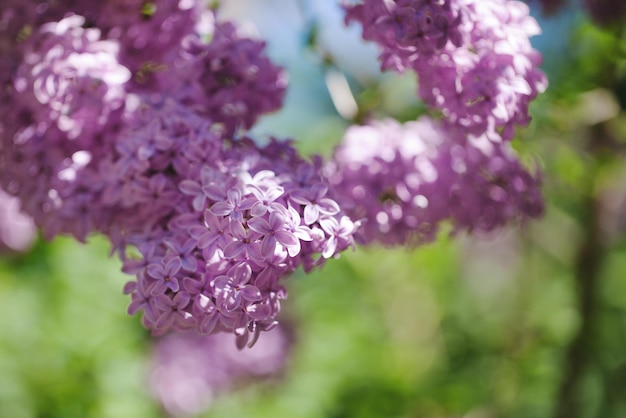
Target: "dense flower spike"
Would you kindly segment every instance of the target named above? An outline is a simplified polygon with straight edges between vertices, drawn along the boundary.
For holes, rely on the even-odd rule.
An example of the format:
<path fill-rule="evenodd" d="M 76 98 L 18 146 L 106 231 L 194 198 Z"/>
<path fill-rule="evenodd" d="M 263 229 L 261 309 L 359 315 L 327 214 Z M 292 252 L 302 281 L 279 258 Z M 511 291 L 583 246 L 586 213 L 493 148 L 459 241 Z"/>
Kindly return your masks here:
<path fill-rule="evenodd" d="M 259 116 L 279 109 L 282 105 L 287 83 L 286 75 L 282 69 L 274 65 L 264 54 L 265 46 L 263 42 L 239 36 L 234 25 L 228 22 L 219 22 L 214 24 L 210 43 L 205 43 L 200 37 L 192 36 L 186 38 L 183 47 L 177 55 L 170 56 L 166 66 L 154 75 L 160 91 L 166 92 L 179 101 L 212 120 L 223 124 L 225 132 L 229 135 L 250 129 L 257 120 Z"/>
<path fill-rule="evenodd" d="M 529 122 L 528 105 L 546 86 L 545 76 L 538 68 L 542 57 L 530 46 L 529 37 L 539 33 L 539 26 L 528 14 L 528 7 L 521 2 L 505 0 L 440 0 L 436 1 L 416 0 L 366 0 L 361 4 L 347 7 L 347 21 L 359 21 L 363 26 L 363 37 L 382 45 L 382 68 L 400 71 L 411 69 L 417 73 L 419 81 L 419 95 L 428 105 L 440 109 L 447 120 L 458 125 L 473 135 L 480 135 L 488 131 L 498 130 L 502 138 L 508 140 L 513 138 L 515 125 L 525 125 Z"/>
<path fill-rule="evenodd" d="M 477 230 L 488 231 L 513 221 L 537 216 L 542 213 L 543 204 L 539 188 L 539 179 L 522 167 L 508 145 L 486 137 L 465 137 L 455 128 L 424 118 L 417 121 L 401 124 L 391 119 L 349 128 L 326 171 L 339 196 L 344 197 L 339 203 L 352 217 L 364 221 L 358 237 L 363 244 L 377 242 L 387 245 L 414 245 L 433 239 L 442 221 L 451 221 L 457 230 Z"/>
<path fill-rule="evenodd" d="M 155 71 L 163 71 L 163 66 L 168 64 L 168 56 L 178 49 L 182 41 L 186 36 L 194 34 L 196 25 L 202 10 L 202 0 L 108 0 L 101 5 L 99 13 L 94 15 L 94 22 L 97 27 L 101 28 L 107 38 L 117 40 L 122 47 L 121 54 L 121 61 L 132 70 L 135 75 L 134 81 L 141 83 L 145 81 L 146 74 Z"/>
<path fill-rule="evenodd" d="M 160 218 L 153 218 L 151 230 L 126 227 L 123 240 L 139 248 L 141 259 L 127 259 L 125 270 L 136 274 L 137 282 L 126 289 L 133 299 L 129 312 L 143 309 L 143 322 L 158 335 L 172 329 L 194 328 L 204 334 L 225 330 L 236 333 L 238 345 L 253 344 L 261 331 L 274 328 L 281 301 L 287 295 L 281 281 L 300 265 L 309 270 L 353 245 L 353 236 L 357 226 L 341 212 L 336 202 L 328 196 L 328 188 L 318 173 L 320 167 L 301 159 L 288 143 L 274 140 L 262 149 L 248 139 L 233 141 L 196 136 L 181 119 L 174 123 L 162 122 L 175 113 L 171 110 L 156 113 L 159 134 L 169 139 L 175 134 L 166 127 L 176 127 L 178 133 L 177 148 L 211 154 L 210 163 L 190 164 L 207 157 L 190 152 L 174 158 L 160 169 L 152 163 L 158 156 L 147 160 L 147 165 L 139 176 L 151 175 L 142 184 L 157 178 L 168 184 L 176 185 L 181 193 L 164 197 L 163 204 L 175 202 L 168 213 L 159 209 Z M 141 202 L 134 211 L 157 207 L 158 202 Z M 137 138 L 152 138 L 156 135 L 141 135 L 141 129 L 135 133 Z M 175 164 L 176 158 L 186 159 L 187 163 Z M 150 214 L 141 214 L 137 219 L 145 219 Z M 154 126 L 153 122 L 146 121 L 145 126 Z M 119 162 L 121 167 L 133 164 Z M 132 195 L 143 195 L 135 191 Z"/>
<path fill-rule="evenodd" d="M 88 207 L 97 199 L 93 184 L 92 172 L 95 161 L 110 153 L 126 102 L 125 84 L 132 74 L 117 61 L 118 44 L 100 38 L 100 30 L 93 28 L 84 28 L 85 19 L 75 14 L 59 21 L 44 24 L 23 45 L 23 61 L 15 73 L 11 98 L 12 108 L 6 110 L 6 124 L 2 133 L 2 165 L 0 169 L 0 181 L 6 190 L 19 196 L 26 211 L 30 213 L 49 237 L 59 233 L 68 233 L 83 241 L 93 229 L 101 214 L 96 206 L 92 212 Z"/>
<path fill-rule="evenodd" d="M 131 72 L 117 61 L 119 45 L 114 42 L 100 39 L 100 30 L 93 28 L 83 29 L 85 18 L 74 15 L 57 22 L 43 25 L 36 35 L 32 36 L 25 46 L 23 63 L 18 70 L 14 84 L 18 94 L 15 98 L 33 115 L 34 123 L 54 122 L 61 131 L 67 133 L 68 139 L 82 141 L 88 146 L 97 140 L 93 137 L 102 130 L 105 124 L 117 122 L 110 120 L 111 114 L 123 108 L 126 94 L 124 86 L 131 76 Z"/>
<path fill-rule="evenodd" d="M 17 196 L 48 237 L 67 232 L 84 241 L 93 231 L 106 234 L 124 261 L 124 272 L 136 275 L 137 281 L 126 285 L 125 292 L 133 295 L 129 313 L 143 312 L 143 323 L 157 334 L 173 329 L 195 328 L 206 335 L 223 329 L 236 333 L 239 346 L 255 343 L 260 331 L 273 328 L 285 291 L 281 280 L 301 265 L 308 271 L 352 245 L 355 225 L 340 212 L 318 172 L 322 164 L 303 161 L 289 144 L 274 140 L 261 149 L 249 139 L 233 138 L 252 126 L 260 115 L 280 108 L 286 84 L 284 73 L 264 56 L 264 43 L 240 37 L 230 23 L 214 23 L 209 44 L 193 31 L 200 16 L 199 2 L 162 0 L 153 3 L 112 1 L 100 4 L 86 18 L 69 12 L 61 20 L 59 14 L 26 14 L 24 22 L 12 24 L 20 9 L 16 5 L 3 12 L 2 45 L 21 64 L 3 69 L 3 80 L 10 85 L 1 93 L 12 102 L 1 127 L 1 185 Z M 32 31 L 17 48 L 11 44 L 26 27 Z M 141 254 L 139 259 L 126 256 L 133 247 Z"/>

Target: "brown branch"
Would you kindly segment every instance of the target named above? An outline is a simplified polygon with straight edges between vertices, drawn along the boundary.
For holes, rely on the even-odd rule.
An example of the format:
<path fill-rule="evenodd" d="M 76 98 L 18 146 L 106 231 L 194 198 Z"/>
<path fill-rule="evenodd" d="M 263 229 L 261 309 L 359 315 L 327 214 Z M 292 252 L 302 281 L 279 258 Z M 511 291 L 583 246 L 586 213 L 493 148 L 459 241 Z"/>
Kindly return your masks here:
<path fill-rule="evenodd" d="M 602 145 L 605 134 L 605 127 L 601 124 L 593 127 L 590 133 L 591 137 L 590 144 L 593 167 L 587 178 L 588 182 L 582 209 L 583 213 L 581 221 L 584 227 L 584 236 L 576 258 L 575 271 L 575 277 L 579 313 L 581 320 L 580 328 L 568 347 L 565 359 L 563 375 L 554 412 L 554 418 L 578 418 L 582 416 L 583 410 L 582 402 L 584 398 L 581 392 L 581 383 L 587 371 L 594 361 L 594 323 L 598 309 L 598 290 L 603 262 L 607 252 L 601 230 L 600 222 L 601 212 L 600 201 L 594 190 L 596 177 L 604 147 Z"/>

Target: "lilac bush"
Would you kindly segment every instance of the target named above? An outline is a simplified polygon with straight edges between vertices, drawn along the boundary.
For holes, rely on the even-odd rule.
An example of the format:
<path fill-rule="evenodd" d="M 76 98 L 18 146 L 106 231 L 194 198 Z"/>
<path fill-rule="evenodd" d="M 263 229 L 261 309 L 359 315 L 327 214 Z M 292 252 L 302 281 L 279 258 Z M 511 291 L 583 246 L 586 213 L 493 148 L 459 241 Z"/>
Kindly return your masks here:
<path fill-rule="evenodd" d="M 345 7 L 347 20 L 361 23 L 364 38 L 380 44 L 382 69 L 416 72 L 419 82 L 418 94 L 432 115 L 403 123 L 388 119 L 350 127 L 331 160 L 300 156 L 290 140 L 271 139 L 262 145 L 248 133 L 262 115 L 281 109 L 287 84 L 286 73 L 265 55 L 265 42 L 241 36 L 234 23 L 219 20 L 219 13 L 197 0 L 121 1 L 88 2 L 31 0 L 5 3 L 0 10 L 0 51 L 6 59 L 0 63 L 0 112 L 0 186 L 16 198 L 48 238 L 67 233 L 81 241 L 96 233 L 105 235 L 132 279 L 123 290 L 131 298 L 128 314 L 142 313 L 142 323 L 156 335 L 190 328 L 203 335 L 224 331 L 235 334 L 238 348 L 255 344 L 261 332 L 275 328 L 282 301 L 287 295 L 284 280 L 300 267 L 307 273 L 356 244 L 414 245 L 434 239 L 441 222 L 451 222 L 456 231 L 488 230 L 541 214 L 540 176 L 523 167 L 509 143 L 517 128 L 529 122 L 528 105 L 547 85 L 539 66 L 540 57 L 528 41 L 539 29 L 524 5 L 516 1 L 437 0 L 368 0 Z"/>

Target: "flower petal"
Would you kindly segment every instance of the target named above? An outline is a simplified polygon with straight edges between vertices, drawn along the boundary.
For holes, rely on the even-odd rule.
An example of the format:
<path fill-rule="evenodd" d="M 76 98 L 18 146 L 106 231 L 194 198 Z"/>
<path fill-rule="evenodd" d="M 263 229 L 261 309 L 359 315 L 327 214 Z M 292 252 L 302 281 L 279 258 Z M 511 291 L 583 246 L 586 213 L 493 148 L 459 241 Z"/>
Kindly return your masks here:
<path fill-rule="evenodd" d="M 272 256 L 273 255 L 276 248 L 276 243 L 277 241 L 275 237 L 276 236 L 268 235 L 263 239 L 261 247 L 261 254 L 263 258 L 268 258 Z"/>
<path fill-rule="evenodd" d="M 243 298 L 248 301 L 253 302 L 258 301 L 262 299 L 260 290 L 255 286 L 251 285 L 246 285 L 240 289 L 240 293 Z"/>
<path fill-rule="evenodd" d="M 319 210 L 318 206 L 313 204 L 310 204 L 304 207 L 304 218 L 305 224 L 310 225 L 317 221 L 319 217 Z"/>

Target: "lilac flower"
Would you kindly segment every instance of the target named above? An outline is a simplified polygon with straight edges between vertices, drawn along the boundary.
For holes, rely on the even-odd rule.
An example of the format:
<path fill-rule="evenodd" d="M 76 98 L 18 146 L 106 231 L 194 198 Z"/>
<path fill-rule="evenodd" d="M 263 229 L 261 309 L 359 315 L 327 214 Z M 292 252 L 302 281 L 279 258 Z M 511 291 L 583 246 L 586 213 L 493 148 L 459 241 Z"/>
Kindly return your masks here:
<path fill-rule="evenodd" d="M 230 236 L 227 234 L 229 230 L 229 218 L 225 217 L 217 217 L 207 210 L 204 215 L 204 225 L 195 227 L 190 229 L 190 233 L 197 236 L 198 246 L 203 252 L 203 257 L 206 259 L 210 259 L 218 248 L 223 249 L 230 241 Z"/>
<path fill-rule="evenodd" d="M 231 219 L 230 224 L 230 231 L 233 237 L 233 241 L 228 244 L 224 249 L 224 257 L 229 258 L 233 258 L 241 254 L 249 257 L 255 260 L 262 260 L 263 258 L 259 242 L 261 235 L 253 230 L 244 228 L 243 224 L 241 222 Z"/>
<path fill-rule="evenodd" d="M 175 257 L 170 259 L 165 264 L 161 263 L 157 264 L 155 263 L 147 266 L 147 273 L 149 276 L 157 281 L 151 292 L 152 296 L 156 296 L 164 293 L 168 289 L 174 292 L 178 292 L 180 287 L 177 275 L 181 269 L 182 265 L 181 258 Z"/>
<path fill-rule="evenodd" d="M 313 186 L 310 190 L 305 190 L 301 189 L 292 191 L 290 195 L 291 200 L 298 204 L 304 205 L 304 220 L 305 224 L 310 225 L 317 221 L 321 214 L 326 215 L 334 215 L 340 212 L 338 204 L 330 198 L 325 197 L 328 191 L 327 187 L 321 184 L 318 184 Z"/>
<path fill-rule="evenodd" d="M 238 188 L 235 187 L 228 190 L 227 195 L 227 200 L 222 202 L 215 203 L 210 209 L 211 213 L 218 216 L 229 216 L 231 220 L 242 222 L 243 220 L 243 212 L 250 209 L 255 202 L 253 198 L 242 198 L 242 191 Z"/>
<path fill-rule="evenodd" d="M 330 258 L 335 254 L 338 248 L 342 249 L 354 245 L 352 236 L 358 227 L 349 217 L 343 216 L 339 222 L 336 218 L 325 218 L 320 220 L 320 224 L 323 230 L 329 235 L 329 239 L 326 241 L 322 255 L 325 258 Z"/>
<path fill-rule="evenodd" d="M 130 294 L 132 298 L 132 301 L 127 310 L 128 315 L 134 315 L 141 310 L 143 310 L 147 316 L 153 317 L 154 313 L 152 310 L 152 290 L 155 283 L 148 285 L 146 281 L 141 281 L 140 283 L 136 282 L 129 282 L 124 286 L 123 293 L 126 294 Z"/>
<path fill-rule="evenodd" d="M 259 217 L 250 219 L 247 223 L 250 229 L 263 235 L 261 249 L 261 255 L 266 259 L 274 253 L 277 243 L 279 243 L 288 249 L 294 249 L 299 248 L 299 241 L 297 237 L 288 231 L 284 229 L 285 225 L 285 219 L 277 212 L 272 212 L 269 216 L 269 221 Z"/>
<path fill-rule="evenodd" d="M 136 150 L 137 158 L 140 160 L 147 160 L 154 156 L 159 151 L 164 151 L 170 149 L 174 144 L 174 140 L 168 136 L 169 132 L 164 132 L 162 128 L 162 123 L 158 120 L 152 120 L 145 129 L 141 131 L 141 136 L 137 135 L 132 138 L 139 143 Z"/>
<path fill-rule="evenodd" d="M 275 186 L 264 190 L 255 184 L 249 184 L 248 186 L 250 191 L 255 197 L 258 200 L 252 206 L 250 212 L 251 216 L 256 217 L 262 216 L 269 210 L 276 210 L 282 206 L 273 202 L 277 199 L 284 193 L 284 188 L 280 186 Z M 253 178 L 251 181 L 255 181 Z"/>
<path fill-rule="evenodd" d="M 221 311 L 210 298 L 201 293 L 193 304 L 196 312 L 200 311 L 202 313 L 198 317 L 200 321 L 198 330 L 201 335 L 208 335 L 214 333 L 220 320 Z"/>
<path fill-rule="evenodd" d="M 193 252 L 196 248 L 196 244 L 195 239 L 189 238 L 182 244 L 174 240 L 165 239 L 163 243 L 171 252 L 166 256 L 169 257 L 179 258 L 181 262 L 181 268 L 189 272 L 193 272 L 197 270 L 197 262 Z"/>
<path fill-rule="evenodd" d="M 215 280 L 214 284 L 216 291 L 217 299 L 216 297 L 217 306 L 224 307 L 227 311 L 231 312 L 241 308 L 244 301 L 251 302 L 256 302 L 261 300 L 261 294 L 258 288 L 248 283 L 251 277 L 252 270 L 247 263 L 242 263 L 230 269 L 227 275 L 218 276 Z"/>
<path fill-rule="evenodd" d="M 254 280 L 254 285 L 260 289 L 274 289 L 276 286 L 279 279 L 285 276 L 291 269 L 289 262 L 285 254 L 286 250 L 281 251 L 276 251 L 269 257 L 264 260 L 263 269 L 258 272 Z M 299 254 L 297 252 L 295 255 L 289 257 L 295 257 Z"/>
<path fill-rule="evenodd" d="M 202 167 L 200 174 L 200 181 L 198 182 L 188 179 L 182 180 L 179 185 L 180 191 L 185 194 L 194 197 L 192 204 L 194 209 L 199 212 L 205 209 L 207 198 L 212 197 L 210 186 L 214 176 L 214 171 L 206 165 Z"/>
<path fill-rule="evenodd" d="M 164 294 L 159 294 L 152 299 L 154 309 L 157 311 L 159 315 L 155 323 L 155 331 L 159 334 L 170 329 L 174 324 L 183 329 L 189 328 L 195 324 L 195 318 L 188 312 L 184 309 L 189 305 L 190 299 L 189 295 L 184 292 L 178 292 L 173 298 Z"/>

